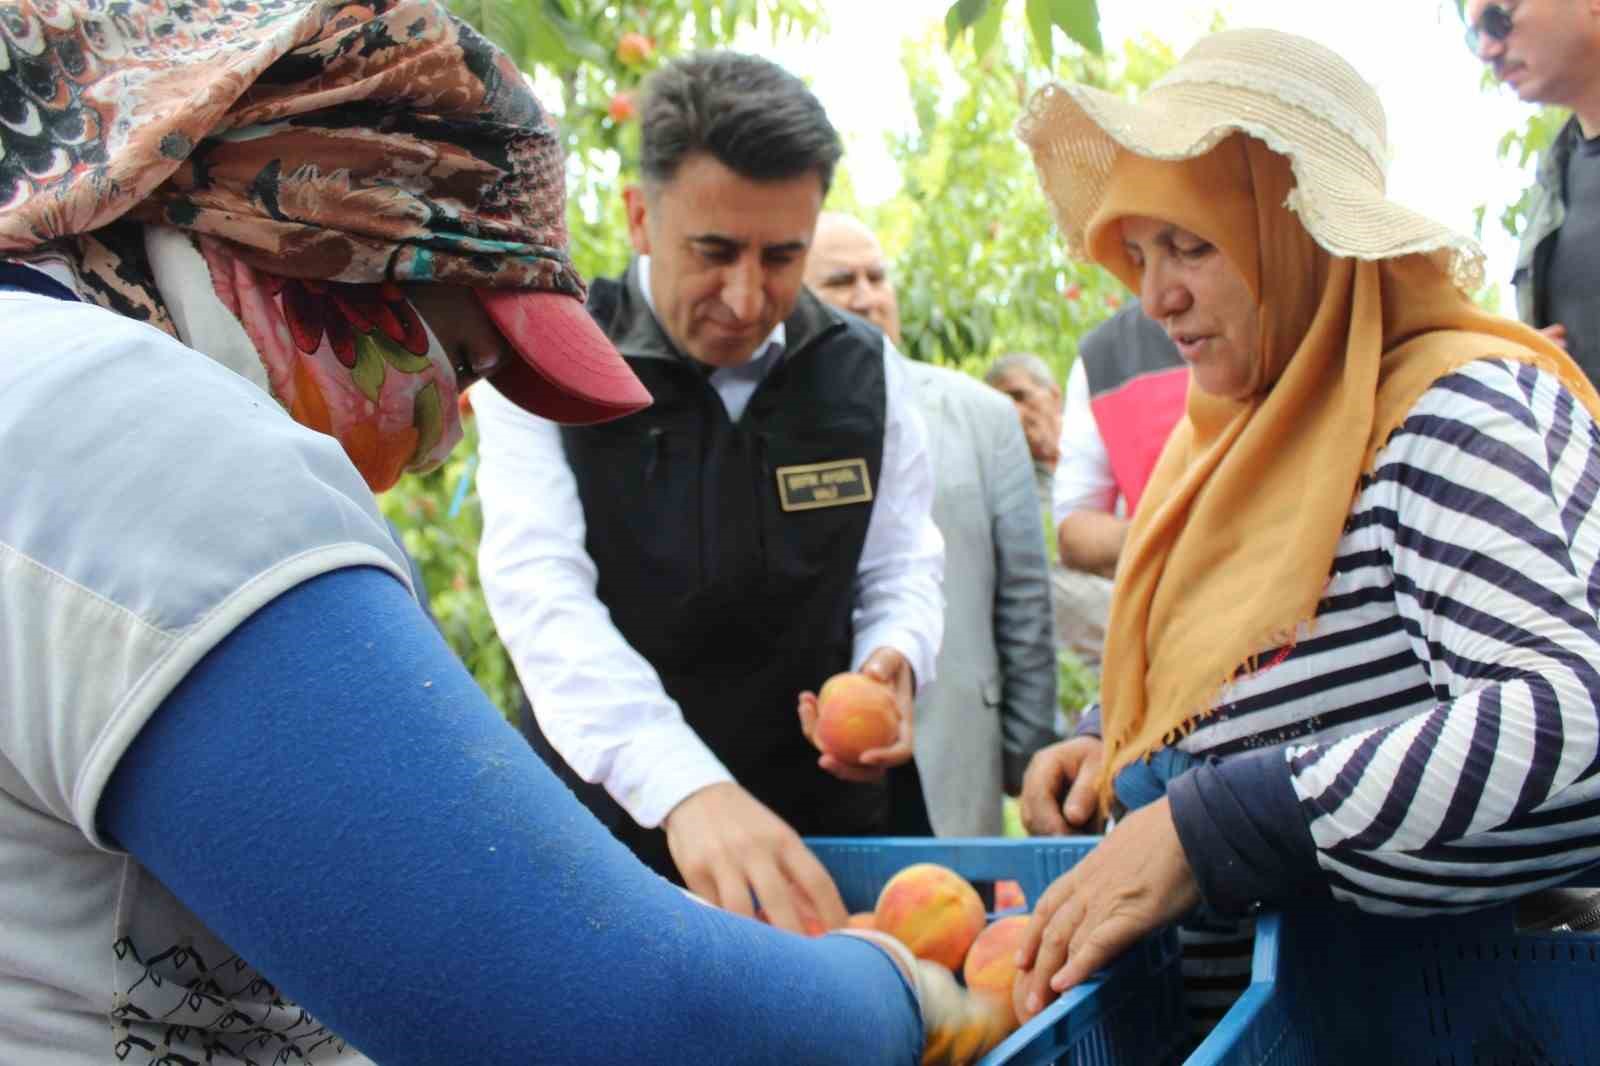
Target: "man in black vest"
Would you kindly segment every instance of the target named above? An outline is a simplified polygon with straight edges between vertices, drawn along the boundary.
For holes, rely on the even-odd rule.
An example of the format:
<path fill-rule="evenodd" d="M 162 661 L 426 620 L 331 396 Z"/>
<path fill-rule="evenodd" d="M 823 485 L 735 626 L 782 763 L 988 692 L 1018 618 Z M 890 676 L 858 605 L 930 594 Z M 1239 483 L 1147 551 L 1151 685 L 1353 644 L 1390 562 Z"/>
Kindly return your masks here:
<path fill-rule="evenodd" d="M 749 914 L 753 895 L 772 922 L 793 929 L 842 923 L 844 909 L 828 874 L 803 845 L 801 835 L 866 835 L 927 827 L 919 786 L 885 771 L 910 759 L 914 688 L 931 679 L 942 628 L 941 542 L 930 516 L 932 485 L 924 432 L 893 352 L 879 332 L 828 307 L 802 288 L 804 261 L 841 146 L 819 103 L 794 76 L 756 57 L 712 52 L 671 63 L 652 76 L 641 99 L 643 184 L 624 191 L 635 258 L 621 279 L 594 283 L 589 308 L 655 398 L 649 410 L 602 425 L 568 430 L 523 414 L 488 388 L 474 395 L 482 442 L 479 482 L 486 522 L 479 568 L 489 605 L 538 716 L 529 736 L 598 816 L 645 861 L 716 904 Z M 855 667 L 893 686 L 902 711 L 901 740 L 854 767 L 817 754 L 797 713 L 828 676 Z"/>

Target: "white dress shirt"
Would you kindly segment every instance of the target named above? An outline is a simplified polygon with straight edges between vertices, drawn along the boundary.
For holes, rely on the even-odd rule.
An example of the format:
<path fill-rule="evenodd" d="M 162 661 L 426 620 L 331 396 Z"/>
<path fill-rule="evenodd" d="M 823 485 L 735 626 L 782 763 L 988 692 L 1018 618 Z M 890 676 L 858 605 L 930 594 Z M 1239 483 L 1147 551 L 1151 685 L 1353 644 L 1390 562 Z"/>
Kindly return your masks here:
<path fill-rule="evenodd" d="M 476 480 L 485 518 L 478 567 L 488 606 L 547 739 L 582 779 L 599 784 L 642 826 L 655 828 L 680 801 L 708 785 L 734 779 L 682 717 L 681 709 L 665 692 L 655 668 L 626 642 L 596 594 L 597 568 L 585 548 L 586 526 L 574 474 L 566 462 L 558 425 L 519 409 L 483 381 L 471 391 L 480 435 L 480 464 Z M 907 657 L 919 686 L 932 680 L 943 627 L 943 543 L 931 517 L 933 483 L 925 429 L 893 345 L 884 343 L 887 408 L 881 472 L 856 576 L 853 663 L 858 668 L 875 648 L 889 646 Z M 780 323 L 752 361 L 740 367 L 715 370 L 708 379 L 736 420 L 765 373 L 784 358 L 785 327 Z M 639 276 L 649 305 L 648 258 L 641 258 Z"/>

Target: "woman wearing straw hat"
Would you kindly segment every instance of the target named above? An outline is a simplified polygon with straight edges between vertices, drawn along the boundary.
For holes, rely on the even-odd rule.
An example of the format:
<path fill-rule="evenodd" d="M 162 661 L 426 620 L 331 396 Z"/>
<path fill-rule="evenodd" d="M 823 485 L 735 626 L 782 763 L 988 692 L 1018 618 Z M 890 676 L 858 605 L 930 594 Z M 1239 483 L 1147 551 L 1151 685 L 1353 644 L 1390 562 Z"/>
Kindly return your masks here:
<path fill-rule="evenodd" d="M 640 408 L 650 397 L 587 315 L 566 247 L 564 165 L 556 132 L 510 60 L 431 0 L 188 0 L 184 3 L 0 0 L 0 871 L 0 1062 L 98 1066 L 114 1063 L 517 1064 L 536 1062 L 968 1062 L 999 1040 L 1011 1022 L 882 934 L 805 939 L 696 902 L 639 864 L 589 815 L 495 710 L 420 611 L 372 495 L 412 467 L 435 465 L 457 441 L 456 393 L 473 374 L 490 375 L 517 404 L 562 422 L 591 422 Z"/>
<path fill-rule="evenodd" d="M 1037 93 L 1021 128 L 1072 254 L 1099 262 L 1136 291 L 1194 370 L 1187 410 L 1154 472 L 1117 575 L 1099 711 L 1088 732 L 1037 755 L 1025 786 L 1025 817 L 1033 832 L 1066 832 L 1100 812 L 1120 814 L 1101 846 L 1040 898 L 1022 953 L 1030 968 L 1016 992 L 1027 1015 L 1149 931 L 1185 915 L 1239 919 L 1261 904 L 1320 897 L 1401 916 L 1471 910 L 1555 884 L 1600 858 L 1596 699 L 1600 692 L 1600 570 L 1600 398 L 1563 352 L 1526 327 L 1479 310 L 1468 297 L 1481 279 L 1480 255 L 1468 240 L 1384 198 L 1385 121 L 1376 95 L 1346 62 L 1315 43 L 1285 33 L 1242 29 L 1205 38 L 1136 103 L 1076 85 Z"/>

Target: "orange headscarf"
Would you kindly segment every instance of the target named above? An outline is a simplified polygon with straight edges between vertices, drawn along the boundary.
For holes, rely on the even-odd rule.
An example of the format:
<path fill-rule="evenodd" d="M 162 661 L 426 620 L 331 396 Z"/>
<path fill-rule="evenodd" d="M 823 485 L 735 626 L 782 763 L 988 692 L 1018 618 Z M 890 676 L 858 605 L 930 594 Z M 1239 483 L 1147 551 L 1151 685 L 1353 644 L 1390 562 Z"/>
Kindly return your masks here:
<path fill-rule="evenodd" d="M 1333 257 L 1317 245 L 1289 206 L 1295 187 L 1289 159 L 1238 133 L 1201 157 L 1163 162 L 1124 151 L 1117 158 L 1104 200 L 1088 227 L 1088 246 L 1094 258 L 1136 289 L 1139 275 L 1121 245 L 1121 218 L 1146 217 L 1171 222 L 1212 243 L 1243 276 L 1261 308 L 1253 396 L 1235 401 L 1190 388 L 1187 409 L 1156 465 L 1118 566 L 1103 662 L 1102 723 L 1106 755 L 1100 789 L 1102 807 L 1109 809 L 1114 775 L 1124 766 L 1178 740 L 1211 712 L 1230 681 L 1263 651 L 1293 643 L 1313 622 L 1360 478 L 1372 470 L 1377 453 L 1432 382 L 1473 360 L 1497 357 L 1532 364 L 1554 374 L 1600 420 L 1600 396 L 1566 354 L 1527 326 L 1481 311 L 1453 285 L 1439 260 L 1419 255 L 1376 261 Z"/>

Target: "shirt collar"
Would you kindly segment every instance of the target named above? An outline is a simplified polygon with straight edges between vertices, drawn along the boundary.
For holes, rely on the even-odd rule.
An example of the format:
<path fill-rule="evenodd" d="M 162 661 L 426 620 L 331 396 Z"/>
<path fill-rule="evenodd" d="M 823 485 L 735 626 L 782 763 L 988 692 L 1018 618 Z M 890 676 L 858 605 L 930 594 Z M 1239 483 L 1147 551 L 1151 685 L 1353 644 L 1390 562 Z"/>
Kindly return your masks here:
<path fill-rule="evenodd" d="M 776 362 L 775 356 L 780 356 L 786 345 L 786 324 L 781 320 L 753 354 L 747 365 L 753 365 L 769 361 Z M 638 255 L 637 260 L 637 275 L 641 291 L 647 307 L 662 329 L 663 333 L 667 333 L 666 326 L 662 323 L 654 305 L 650 282 L 651 272 L 651 260 L 649 255 Z"/>

